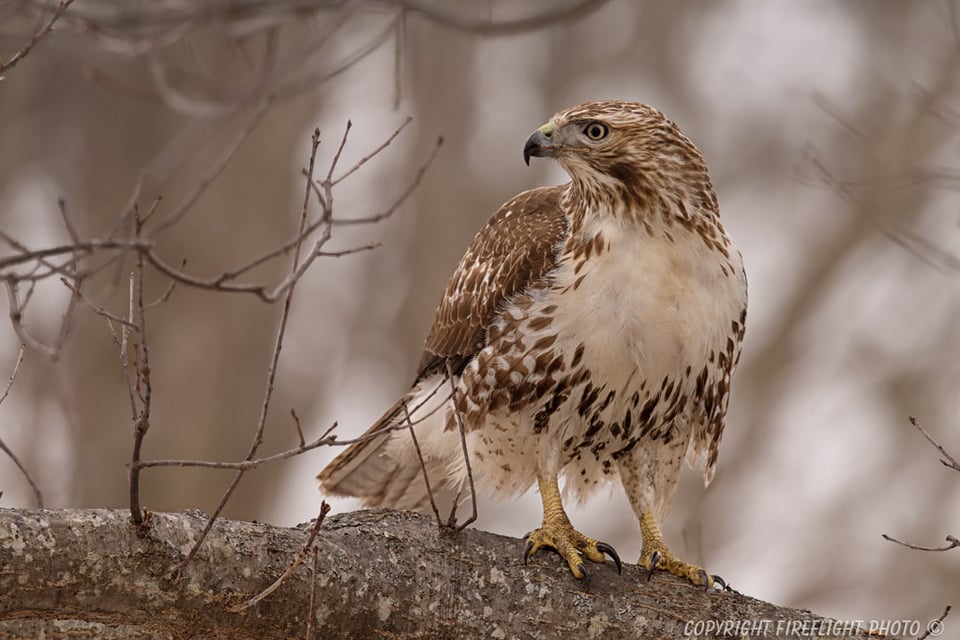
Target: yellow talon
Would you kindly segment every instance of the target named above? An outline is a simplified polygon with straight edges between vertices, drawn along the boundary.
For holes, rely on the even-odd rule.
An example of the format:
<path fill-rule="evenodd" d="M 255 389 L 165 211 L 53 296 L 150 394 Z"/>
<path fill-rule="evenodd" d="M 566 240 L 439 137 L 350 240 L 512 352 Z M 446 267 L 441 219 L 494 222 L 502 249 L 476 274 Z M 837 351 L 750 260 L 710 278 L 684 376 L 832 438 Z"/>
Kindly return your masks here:
<path fill-rule="evenodd" d="M 703 568 L 676 558 L 667 548 L 653 514 L 647 510 L 641 513 L 640 523 L 643 540 L 643 549 L 638 564 L 648 569 L 648 580 L 652 575 L 654 570 L 661 570 L 686 579 L 696 585 L 709 589 L 718 584 L 726 587 L 725 582 L 718 576 L 714 576 L 706 572 Z"/>
<path fill-rule="evenodd" d="M 612 546 L 589 537 L 574 529 L 563 508 L 556 478 L 538 478 L 544 510 L 543 526 L 528 534 L 523 556 L 525 565 L 530 555 L 545 547 L 553 549 L 566 560 L 572 574 L 579 580 L 587 576 L 583 560 L 584 556 L 591 561 L 601 563 L 605 562 L 605 553 L 613 559 L 620 573 L 622 566 L 619 556 Z"/>

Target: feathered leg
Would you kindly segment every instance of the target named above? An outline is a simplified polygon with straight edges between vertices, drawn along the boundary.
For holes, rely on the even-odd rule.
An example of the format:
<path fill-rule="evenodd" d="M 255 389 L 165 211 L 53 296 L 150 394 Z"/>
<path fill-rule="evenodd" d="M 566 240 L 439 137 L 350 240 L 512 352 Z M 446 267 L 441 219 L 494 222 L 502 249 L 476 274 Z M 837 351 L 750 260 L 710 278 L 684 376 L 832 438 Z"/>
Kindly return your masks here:
<path fill-rule="evenodd" d="M 686 579 L 696 585 L 711 588 L 715 583 L 726 584 L 719 577 L 710 575 L 701 567 L 679 559 L 670 551 L 664 540 L 658 523 L 665 519 L 670 509 L 686 447 L 687 439 L 680 439 L 667 444 L 655 441 L 645 446 L 638 446 L 627 456 L 620 460 L 619 468 L 622 482 L 629 500 L 639 520 L 643 543 L 642 552 L 638 564 L 648 569 L 648 580 L 655 570 L 661 570 Z"/>

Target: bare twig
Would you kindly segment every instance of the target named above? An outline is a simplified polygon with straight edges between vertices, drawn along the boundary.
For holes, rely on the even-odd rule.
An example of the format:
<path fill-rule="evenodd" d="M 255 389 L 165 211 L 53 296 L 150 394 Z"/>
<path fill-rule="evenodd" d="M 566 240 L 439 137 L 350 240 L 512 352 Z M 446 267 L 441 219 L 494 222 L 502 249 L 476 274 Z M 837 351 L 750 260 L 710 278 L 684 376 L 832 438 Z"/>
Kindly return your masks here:
<path fill-rule="evenodd" d="M 305 640 L 312 640 L 313 636 L 313 624 L 315 617 L 314 612 L 315 612 L 317 589 L 317 578 L 319 571 L 319 555 L 317 546 L 312 546 L 312 553 L 313 558 L 311 570 L 311 588 L 307 616 L 307 623 L 305 633 Z"/>
<path fill-rule="evenodd" d="M 949 614 L 952 607 L 948 604 L 941 615 L 937 618 L 927 623 L 926 630 L 922 635 L 917 637 L 916 640 L 925 640 L 932 636 L 936 637 L 941 635 L 943 631 L 943 621 Z"/>
<path fill-rule="evenodd" d="M 141 354 L 141 360 L 136 371 L 137 388 L 143 390 L 138 411 L 136 401 L 133 399 L 134 442 L 129 471 L 130 481 L 130 500 L 131 516 L 135 525 L 140 526 L 144 525 L 139 493 L 140 459 L 143 440 L 150 426 L 152 394 L 152 387 L 146 324 L 146 312 L 143 295 L 145 262 L 142 253 L 138 253 L 136 274 L 136 323 L 139 329 L 139 350 Z M 144 223 L 138 212 L 135 212 L 136 237 L 140 239 Z M 133 288 L 130 289 L 131 296 L 129 313 L 131 321 L 133 317 Z M 133 285 L 133 274 L 131 274 L 131 288 Z M 130 381 L 128 376 L 128 386 Z"/>
<path fill-rule="evenodd" d="M 78 295 L 79 299 L 89 306 L 96 313 L 113 322 L 128 326 L 132 331 L 138 331 L 139 327 L 135 323 L 131 323 L 127 320 L 106 310 L 103 306 L 96 303 L 83 294 L 79 287 L 70 282 L 67 278 L 61 277 L 60 280 L 66 287 Z"/>
<path fill-rule="evenodd" d="M 346 142 L 346 136 L 352 124 L 348 121 L 347 129 L 341 143 L 326 179 L 334 186 L 347 179 L 390 145 L 403 130 L 407 126 L 412 122 L 413 118 L 409 115 L 403 122 L 387 139 L 371 152 L 364 156 L 341 176 L 332 180 L 332 174 L 341 153 Z"/>
<path fill-rule="evenodd" d="M 34 337 L 28 330 L 23 322 L 23 314 L 33 290 L 33 284 L 31 284 L 27 294 L 21 302 L 19 293 L 18 282 L 13 276 L 8 276 L 4 281 L 8 295 L 10 320 L 14 331 L 22 344 L 52 361 L 57 360 L 58 352 L 55 346 L 46 344 Z"/>
<path fill-rule="evenodd" d="M 373 242 L 367 244 L 341 250 L 333 251 L 321 251 L 316 254 L 319 257 L 329 257 L 336 258 L 376 249 L 383 245 L 381 242 Z"/>
<path fill-rule="evenodd" d="M 8 395 L 24 358 L 25 345 L 21 345 L 18 352 L 17 360 L 5 386 L 0 394 L 0 404 L 2 404 Z"/>
<path fill-rule="evenodd" d="M 38 508 L 44 508 L 44 503 L 41 491 L 36 483 L 30 474 L 10 448 L 6 444 L 0 437 L 0 448 L 13 462 L 25 478 L 33 491 Z M 25 346 L 21 344 L 15 364 L 6 384 L 0 394 L 0 405 L 4 402 L 13 384 L 24 358 Z"/>
<path fill-rule="evenodd" d="M 73 222 L 70 217 L 67 208 L 65 198 L 58 198 L 58 209 L 61 215 L 61 218 L 73 244 L 76 245 L 81 242 L 80 237 Z"/>
<path fill-rule="evenodd" d="M 192 190 L 175 209 L 168 214 L 152 231 L 156 234 L 178 223 L 191 209 L 196 202 L 219 176 L 239 149 L 259 124 L 268 111 L 273 101 L 269 96 L 260 101 L 247 125 L 231 142 L 212 166 Z"/>
<path fill-rule="evenodd" d="M 927 441 L 937 449 L 945 458 L 940 460 L 941 464 L 957 471 L 960 471 L 960 463 L 945 450 L 924 428 L 916 418 L 911 416 L 909 419 L 910 423 L 925 437 Z"/>
<path fill-rule="evenodd" d="M 352 121 L 348 120 L 346 124 L 345 129 L 330 165 L 326 176 L 322 182 L 331 186 L 332 186 L 332 176 L 337 166 L 348 139 L 349 134 L 352 128 Z M 312 183 L 312 178 L 310 180 Z"/>
<path fill-rule="evenodd" d="M 431 507 L 437 521 L 438 527 L 443 528 L 443 523 L 433 493 L 429 478 L 428 470 L 418 440 L 416 436 L 412 419 L 406 402 L 404 400 L 402 403 L 406 423 L 408 427 L 422 471 L 427 493 Z"/>
<path fill-rule="evenodd" d="M 73 2 L 73 0 L 60 0 L 56 8 L 46 23 L 36 32 L 28 43 L 16 53 L 6 63 L 0 63 L 0 74 L 10 70 L 26 57 L 37 43 L 54 29 L 54 25 Z M 0 80 L 5 79 L 0 75 Z"/>
<path fill-rule="evenodd" d="M 949 544 L 942 547 L 925 547 L 904 542 L 886 534 L 880 534 L 884 539 L 901 545 L 908 548 L 915 550 L 935 552 L 940 552 L 947 551 L 960 546 L 960 540 L 951 535 L 946 535 L 946 540 Z"/>
<path fill-rule="evenodd" d="M 312 546 L 322 526 L 324 520 L 331 508 L 327 501 L 322 501 L 318 516 L 301 550 L 285 572 L 273 583 L 259 594 L 239 605 L 230 607 L 230 611 L 239 612 L 254 606 L 279 588 L 294 572 L 302 563 Z M 313 618 L 313 611 L 311 607 L 309 618 Z"/>
<path fill-rule="evenodd" d="M 435 145 L 431 150 L 426 159 L 419 167 L 413 179 L 406 189 L 400 195 L 387 209 L 380 213 L 374 215 L 361 218 L 343 219 L 333 219 L 331 224 L 344 226 L 348 225 L 369 224 L 377 223 L 391 216 L 407 199 L 419 185 L 427 170 L 436 157 L 438 152 L 444 141 L 443 136 L 438 137 Z"/>
<path fill-rule="evenodd" d="M 184 460 L 168 459 L 139 461 L 137 465 L 139 469 L 155 467 L 185 467 L 248 471 L 257 467 L 276 461 L 289 458 L 320 447 L 332 444 L 335 440 L 328 435 L 338 425 L 335 424 L 329 428 L 319 437 L 308 443 L 303 443 L 295 448 L 265 457 L 237 462 L 220 462 L 201 460 Z"/>
<path fill-rule="evenodd" d="M 44 505 L 42 494 L 39 488 L 32 477 L 13 452 L 5 443 L 1 438 L 0 440 L 0 449 L 10 458 L 26 479 L 34 493 L 38 508 L 43 509 Z"/>
<path fill-rule="evenodd" d="M 456 526 L 455 531 L 461 531 L 478 518 L 476 491 L 466 440 L 464 423 L 456 399 L 456 386 L 454 380 L 453 368 L 449 358 L 446 362 L 447 377 L 451 390 L 451 402 L 458 426 L 460 437 L 462 452 L 464 459 L 471 496 L 472 514 L 462 523 Z M 459 500 L 459 492 L 457 493 L 449 519 L 448 526 L 453 527 L 455 523 L 455 518 Z"/>
<path fill-rule="evenodd" d="M 940 460 L 941 464 L 955 470 L 960 471 L 960 464 L 929 434 L 915 417 L 910 416 L 909 421 L 926 439 L 929 443 L 935 447 L 945 458 Z M 947 551 L 960 546 L 960 540 L 950 534 L 946 536 L 947 545 L 942 547 L 926 547 L 907 543 L 892 537 L 886 534 L 881 534 L 884 539 L 914 550 L 936 552 L 940 552 Z"/>
<path fill-rule="evenodd" d="M 267 374 L 267 380 L 260 414 L 255 433 L 246 457 L 248 461 L 253 459 L 262 441 L 264 432 L 285 332 L 289 316 L 294 288 L 297 281 L 293 280 L 286 292 L 274 348 Z M 239 469 L 221 499 L 217 507 L 208 519 L 204 528 L 191 550 L 180 565 L 181 568 L 187 565 L 194 556 L 246 472 L 246 469 Z M 306 225 L 311 191 L 309 183 L 312 181 L 317 151 L 320 144 L 320 130 L 315 128 L 311 141 L 311 149 L 308 165 L 308 175 L 304 192 L 298 232 L 298 237 L 302 237 Z M 291 266 L 291 276 L 301 272 L 299 268 L 300 254 L 302 245 L 298 244 L 294 249 L 294 254 Z"/>
<path fill-rule="evenodd" d="M 301 427 L 301 423 L 295 409 L 291 408 L 290 413 L 295 425 L 299 440 L 300 447 L 305 447 L 305 440 L 303 432 Z M 331 428 L 326 432 L 325 431 L 324 436 L 334 429 L 337 425 L 336 421 Z"/>
<path fill-rule="evenodd" d="M 62 245 L 36 250 L 29 250 L 24 247 L 18 247 L 20 254 L 0 258 L 0 270 L 36 261 L 50 257 L 66 254 L 78 254 L 62 266 L 51 266 L 55 272 L 61 272 L 65 268 L 73 264 L 79 259 L 97 251 L 106 250 L 125 250 L 132 249 L 140 251 L 148 250 L 151 246 L 149 242 L 128 240 L 101 240 L 93 239 L 76 244 Z M 9 236 L 0 230 L 0 237 L 9 243 L 15 241 Z M 12 277 L 12 274 L 3 274 L 7 277 Z"/>

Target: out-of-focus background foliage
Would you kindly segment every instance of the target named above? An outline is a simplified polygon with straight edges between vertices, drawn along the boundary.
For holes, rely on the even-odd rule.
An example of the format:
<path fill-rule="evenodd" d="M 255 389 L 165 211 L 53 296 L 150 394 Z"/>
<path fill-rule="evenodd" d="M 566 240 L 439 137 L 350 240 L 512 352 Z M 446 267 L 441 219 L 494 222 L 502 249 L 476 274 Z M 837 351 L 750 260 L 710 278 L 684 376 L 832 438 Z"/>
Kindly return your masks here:
<path fill-rule="evenodd" d="M 960 456 L 960 136 L 960 8 L 948 2 L 594 1 L 568 19 L 510 26 L 513 18 L 556 12 L 560 3 L 540 2 L 117 2 L 77 0 L 50 35 L 0 81 L 0 227 L 32 249 L 68 242 L 56 205 L 62 195 L 81 235 L 98 237 L 124 209 L 142 172 L 141 207 L 162 194 L 161 213 L 191 192 L 271 96 L 264 116 L 218 178 L 181 222 L 155 237 L 159 251 L 173 264 L 185 257 L 189 272 L 212 277 L 280 244 L 295 234 L 311 130 L 321 129 L 320 167 L 326 169 L 348 118 L 354 123 L 342 166 L 360 160 L 410 115 L 415 119 L 393 144 L 335 192 L 338 217 L 363 216 L 383 210 L 408 186 L 439 135 L 446 141 L 412 197 L 390 218 L 375 226 L 336 227 L 333 242 L 339 248 L 380 241 L 377 250 L 317 262 L 297 288 L 262 453 L 292 448 L 298 442 L 289 410 L 296 409 L 309 439 L 338 420 L 343 438 L 361 433 L 409 384 L 439 293 L 465 246 L 488 215 L 519 190 L 565 179 L 549 162 L 521 163 L 527 134 L 563 107 L 594 98 L 630 98 L 660 107 L 698 144 L 709 162 L 726 226 L 743 251 L 750 283 L 750 316 L 717 475 L 708 490 L 688 471 L 665 531 L 672 546 L 749 595 L 846 619 L 897 618 L 928 620 L 960 600 L 960 550 L 940 554 L 912 551 L 881 539 L 882 532 L 917 544 L 938 545 L 948 533 L 960 534 L 960 476 L 939 464 L 936 452 L 907 421 L 914 414 L 947 449 Z M 149 316 L 154 405 L 144 457 L 234 460 L 244 457 L 256 424 L 280 310 L 250 297 L 180 287 Z M 104 320 L 84 305 L 57 363 L 30 351 L 0 412 L 0 436 L 36 477 L 50 507 L 123 507 L 132 434 L 129 404 L 118 352 Z M 313 476 L 337 450 L 323 449 L 249 473 L 224 514 L 288 525 L 314 517 L 319 501 Z M 143 474 L 143 503 L 152 510 L 214 509 L 231 472 L 161 468 Z M 624 498 L 615 490 L 572 512 L 574 523 L 636 559 L 640 534 Z M 506 505 L 480 504 L 480 528 L 519 536 L 539 523 L 539 499 L 532 493 Z M 42 21 L 34 2 L 0 2 L 0 60 L 14 55 Z M 58 328 L 70 292 L 54 279 L 37 286 L 25 323 L 48 341 Z M 86 294 L 115 313 L 125 313 L 127 261 L 87 283 Z M 33 493 L 8 458 L 0 456 L 0 506 L 30 506 Z M 8 326 L 0 328 L 0 368 L 14 365 L 20 340 Z M 282 279 L 283 263 L 250 274 L 261 282 Z M 162 293 L 168 281 L 150 272 L 151 293 Z"/>

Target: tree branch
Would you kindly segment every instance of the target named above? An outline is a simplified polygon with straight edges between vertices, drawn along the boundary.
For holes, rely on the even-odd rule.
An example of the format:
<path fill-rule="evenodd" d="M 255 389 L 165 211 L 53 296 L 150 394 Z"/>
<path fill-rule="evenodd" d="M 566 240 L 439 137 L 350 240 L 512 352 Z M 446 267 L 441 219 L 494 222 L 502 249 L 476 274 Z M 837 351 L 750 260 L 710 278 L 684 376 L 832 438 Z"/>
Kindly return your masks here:
<path fill-rule="evenodd" d="M 810 612 L 782 608 L 730 591 L 708 593 L 669 575 L 657 573 L 649 583 L 642 569 L 626 564 L 620 577 L 611 564 L 595 569 L 589 582 L 574 580 L 565 565 L 550 554 L 537 555 L 527 567 L 519 560 L 521 540 L 469 529 L 455 536 L 440 535 L 432 519 L 415 513 L 374 510 L 342 514 L 327 518 L 314 543 L 318 559 L 316 574 L 307 564 L 293 571 L 277 591 L 243 612 L 235 608 L 271 585 L 301 553 L 310 532 L 307 525 L 292 529 L 218 519 L 205 545 L 174 581 L 167 570 L 180 563 L 207 519 L 201 513 L 153 514 L 149 531 L 138 533 L 125 510 L 0 511 L 0 636 L 37 637 L 66 628 L 108 639 L 135 636 L 227 638 L 302 638 L 309 624 L 318 638 L 547 638 L 564 637 L 641 638 L 724 637 L 716 633 L 690 633 L 697 620 L 795 621 L 799 630 L 833 623 Z M 805 636 L 771 632 L 765 638 L 792 638 Z M 869 637 L 865 635 L 834 634 L 830 638 Z M 309 610 L 313 590 L 316 606 Z"/>
<path fill-rule="evenodd" d="M 23 59 L 43 37 L 53 31 L 55 24 L 74 0 L 60 0 L 58 5 L 51 15 L 47 22 L 36 32 L 28 43 L 6 62 L 0 64 L 0 80 L 4 79 L 2 74 L 11 69 Z"/>

